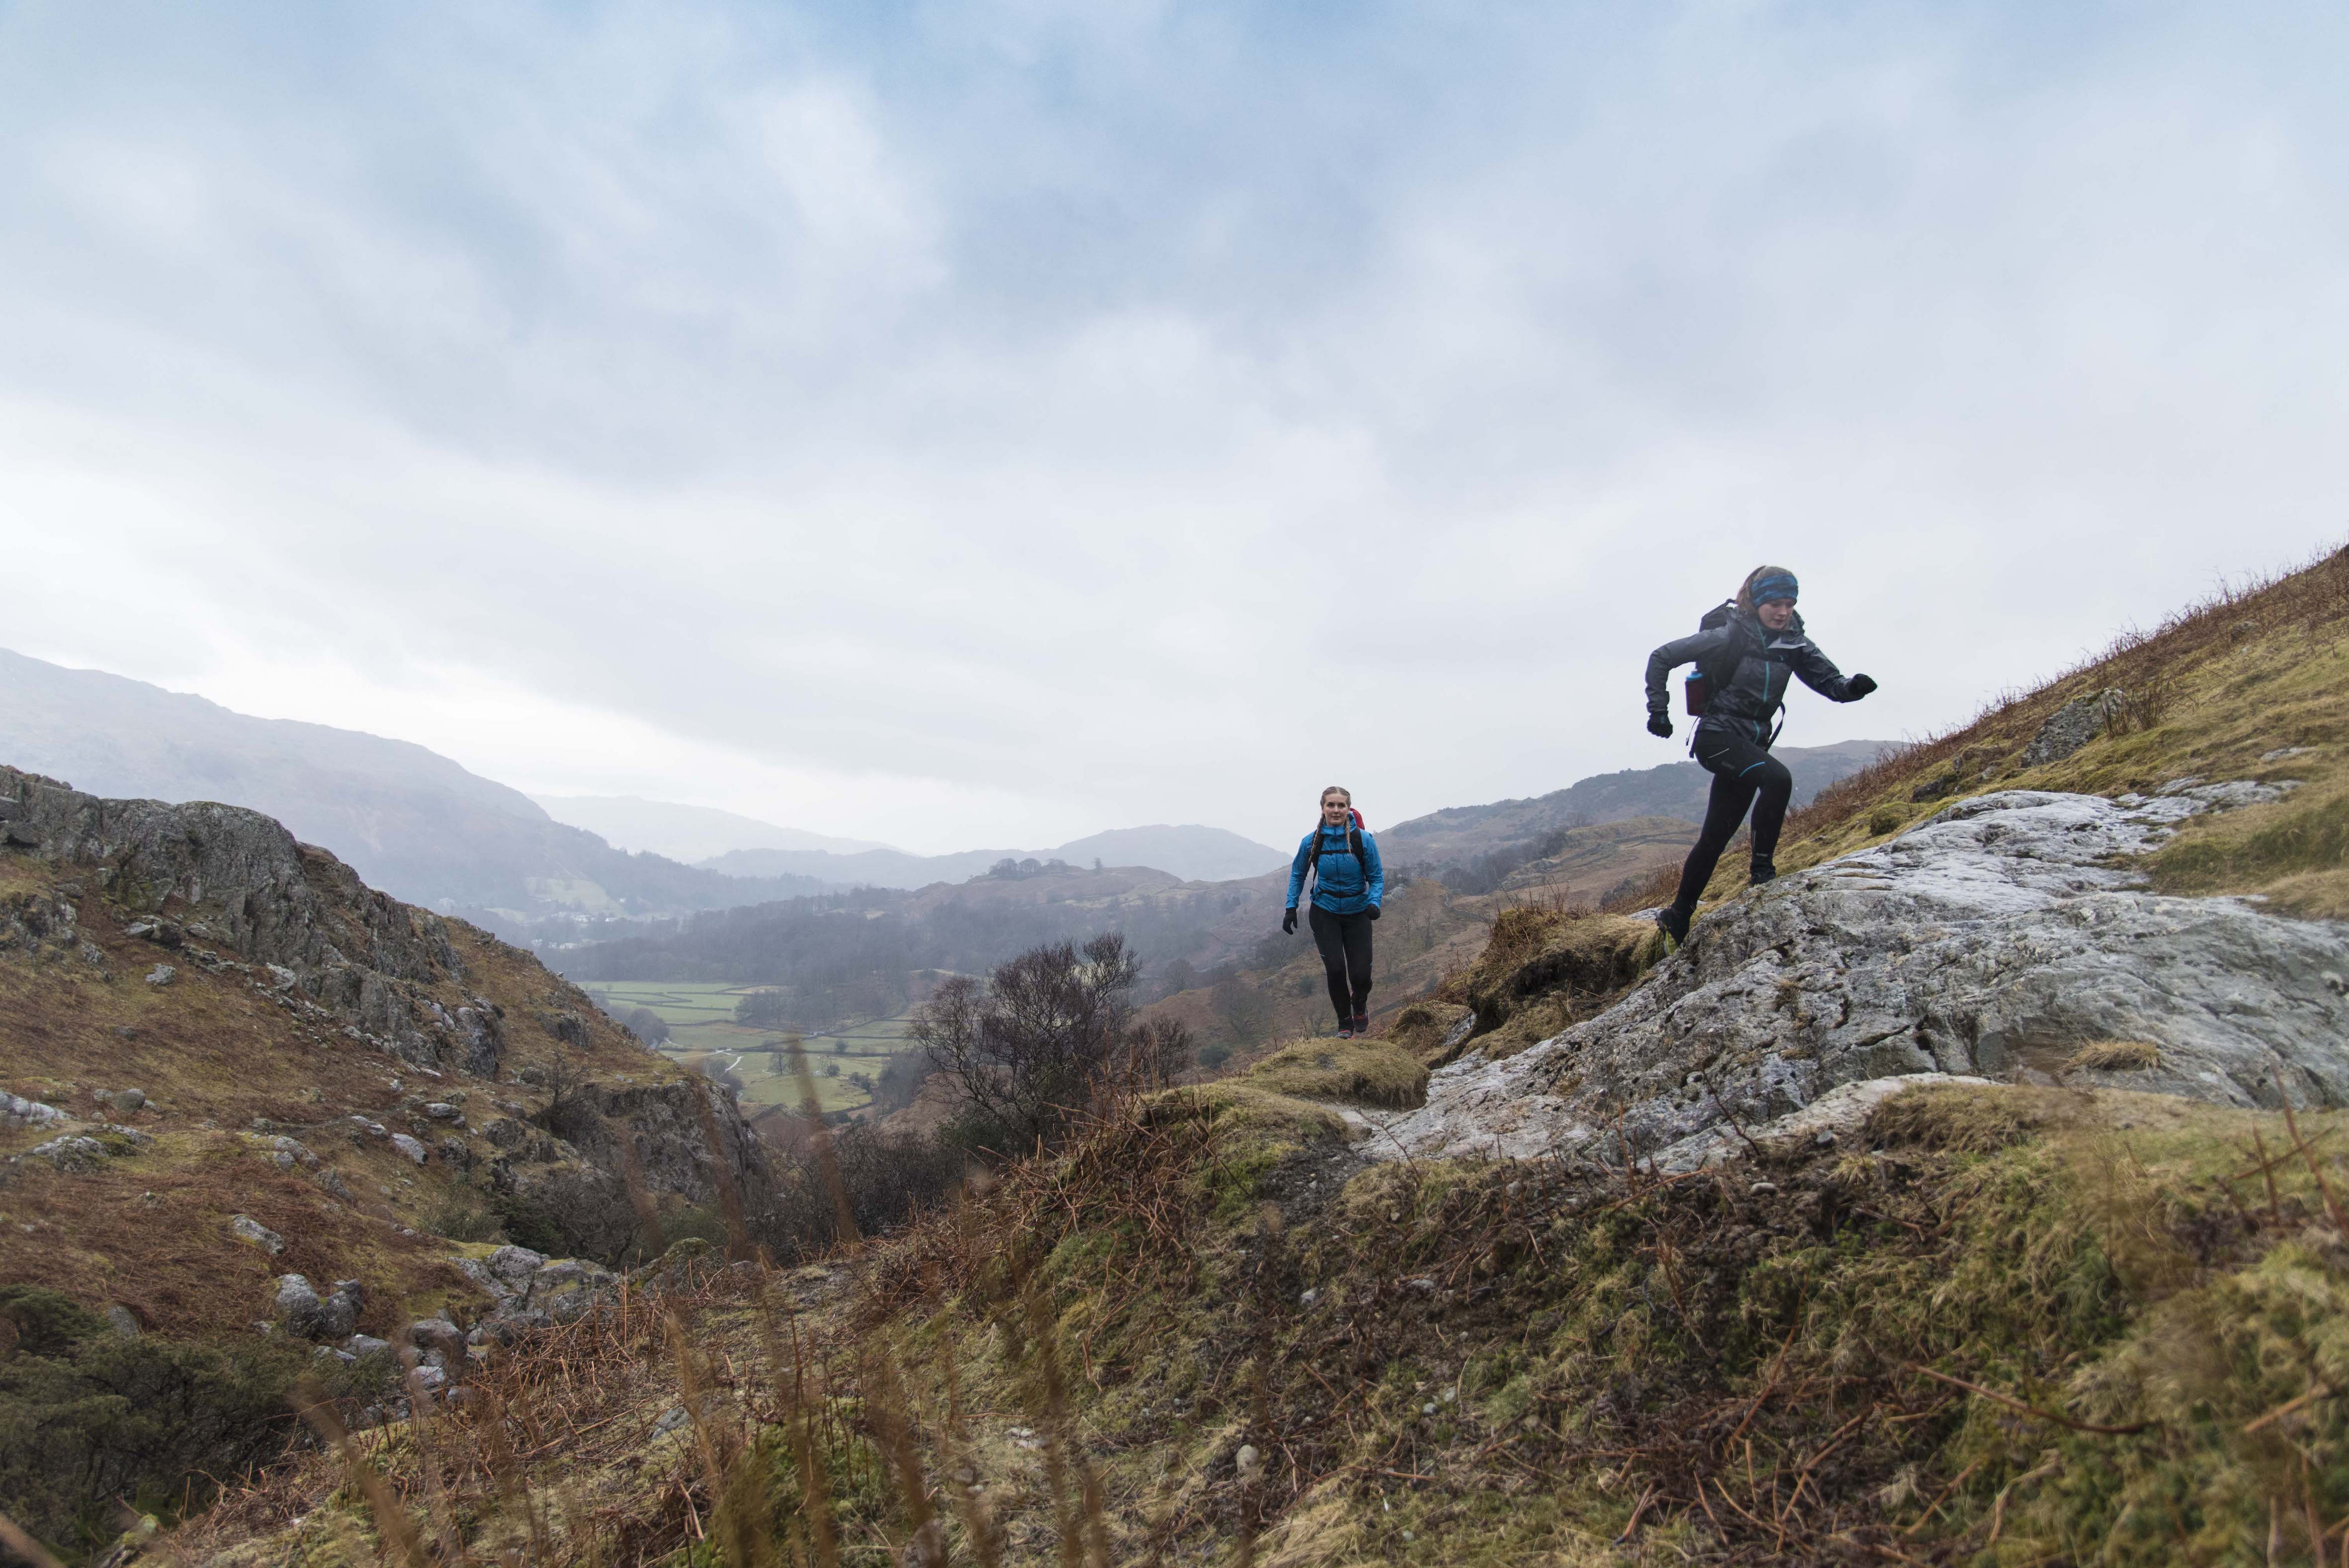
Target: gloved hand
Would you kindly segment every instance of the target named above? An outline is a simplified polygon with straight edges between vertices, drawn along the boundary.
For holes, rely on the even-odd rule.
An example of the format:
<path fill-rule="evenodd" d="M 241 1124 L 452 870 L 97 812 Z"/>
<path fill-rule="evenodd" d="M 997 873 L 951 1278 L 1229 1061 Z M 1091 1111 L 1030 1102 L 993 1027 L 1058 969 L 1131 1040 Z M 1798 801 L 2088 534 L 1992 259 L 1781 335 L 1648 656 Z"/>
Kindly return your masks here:
<path fill-rule="evenodd" d="M 1381 917 L 1381 910 L 1378 904 L 1371 904 L 1366 907 L 1365 913 L 1371 921 L 1375 922 Z"/>
<path fill-rule="evenodd" d="M 1671 738 L 1673 733 L 1673 727 L 1669 715 L 1661 711 L 1651 712 L 1648 719 L 1647 727 L 1650 733 L 1661 738 Z"/>
<path fill-rule="evenodd" d="M 1847 687 L 1849 699 L 1854 700 L 1863 697 L 1878 689 L 1878 683 L 1871 677 L 1864 674 L 1855 674 L 1847 679 Z"/>
<path fill-rule="evenodd" d="M 1295 934 L 1298 923 L 1298 913 L 1295 907 L 1290 907 L 1286 910 L 1281 924 L 1283 934 Z"/>

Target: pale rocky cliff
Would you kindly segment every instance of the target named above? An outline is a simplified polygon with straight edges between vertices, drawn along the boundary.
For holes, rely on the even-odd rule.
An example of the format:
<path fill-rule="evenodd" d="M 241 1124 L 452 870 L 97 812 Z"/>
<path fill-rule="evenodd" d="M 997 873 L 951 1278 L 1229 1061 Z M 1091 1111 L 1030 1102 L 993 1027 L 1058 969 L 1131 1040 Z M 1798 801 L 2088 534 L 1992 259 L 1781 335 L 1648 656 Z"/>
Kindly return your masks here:
<path fill-rule="evenodd" d="M 2234 1106 L 2344 1105 L 2349 1089 L 2349 926 L 2276 916 L 2242 899 L 2160 896 L 2133 865 L 2191 816 L 2276 798 L 2285 786 L 2181 780 L 2149 797 L 2009 790 L 1962 800 L 1890 842 L 1781 878 L 1703 914 L 1683 946 L 1609 1010 L 1503 1060 L 1475 1049 L 1433 1074 L 1424 1108 L 1390 1119 L 1371 1150 L 1392 1157 L 1568 1154 L 1687 1164 L 1724 1139 L 1800 1111 L 1840 1086 L 1920 1073 L 2083 1083 L 2167 1092 Z"/>

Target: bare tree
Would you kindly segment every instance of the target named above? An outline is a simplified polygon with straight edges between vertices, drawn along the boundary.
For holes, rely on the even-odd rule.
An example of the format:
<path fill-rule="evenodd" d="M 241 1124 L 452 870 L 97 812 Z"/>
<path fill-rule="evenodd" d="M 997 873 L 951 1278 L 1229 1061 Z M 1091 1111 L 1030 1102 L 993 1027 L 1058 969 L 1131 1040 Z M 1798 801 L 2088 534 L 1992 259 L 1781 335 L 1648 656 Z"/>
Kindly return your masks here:
<path fill-rule="evenodd" d="M 968 975 L 947 979 L 916 1015 L 910 1035 L 926 1049 L 935 1068 L 949 1078 L 965 1103 L 970 1133 L 1007 1154 L 1055 1137 L 1072 1112 L 1088 1105 L 1106 1088 L 1160 1082 L 1190 1054 L 1186 1031 L 1163 1020 L 1137 1027 L 1130 995 L 1142 968 L 1119 934 L 1108 934 L 1078 947 L 1068 943 L 1036 947 L 994 968 L 985 985 Z"/>

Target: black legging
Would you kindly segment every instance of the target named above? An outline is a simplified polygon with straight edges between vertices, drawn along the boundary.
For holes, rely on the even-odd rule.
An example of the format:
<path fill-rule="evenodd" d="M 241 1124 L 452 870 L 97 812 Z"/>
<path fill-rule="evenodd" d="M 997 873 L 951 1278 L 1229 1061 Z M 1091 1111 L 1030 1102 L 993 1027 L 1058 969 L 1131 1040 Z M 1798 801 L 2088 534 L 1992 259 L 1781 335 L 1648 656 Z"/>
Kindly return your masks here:
<path fill-rule="evenodd" d="M 1713 874 L 1719 857 L 1752 807 L 1753 818 L 1752 854 L 1756 861 L 1772 861 L 1794 786 L 1787 767 L 1770 756 L 1765 746 L 1723 725 L 1701 724 L 1695 738 L 1694 757 L 1713 776 L 1705 818 L 1697 841 L 1685 862 L 1674 905 L 1683 913 L 1693 910 Z"/>
<path fill-rule="evenodd" d="M 1342 1028 L 1350 1027 L 1355 1017 L 1366 1016 L 1366 1001 L 1372 985 L 1372 924 L 1367 912 L 1346 914 L 1334 913 L 1315 903 L 1309 911 L 1309 924 L 1324 965 L 1330 995 Z"/>

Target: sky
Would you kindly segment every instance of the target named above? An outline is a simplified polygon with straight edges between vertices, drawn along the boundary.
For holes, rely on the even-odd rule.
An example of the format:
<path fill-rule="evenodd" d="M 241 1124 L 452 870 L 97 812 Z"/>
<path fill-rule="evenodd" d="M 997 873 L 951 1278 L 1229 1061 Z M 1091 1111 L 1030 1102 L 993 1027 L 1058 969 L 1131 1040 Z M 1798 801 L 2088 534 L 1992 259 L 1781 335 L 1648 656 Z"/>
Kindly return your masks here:
<path fill-rule="evenodd" d="M 397 735 L 534 794 L 643 794 L 933 852 L 1182 820 L 1293 841 L 1325 782 L 1347 783 L 1371 825 L 1682 757 L 1642 728 L 1643 660 L 1765 560 L 1793 567 L 1818 643 L 1883 689 L 1847 707 L 1797 694 L 1785 743 L 1924 736 L 2241 574 L 2291 565 L 2349 535 L 2349 103 L 2337 89 L 2349 14 L 2323 5 L 1185 5 L 1136 0 L 347 5 L 0 3 L 0 646 L 200 693 L 239 710 Z"/>

